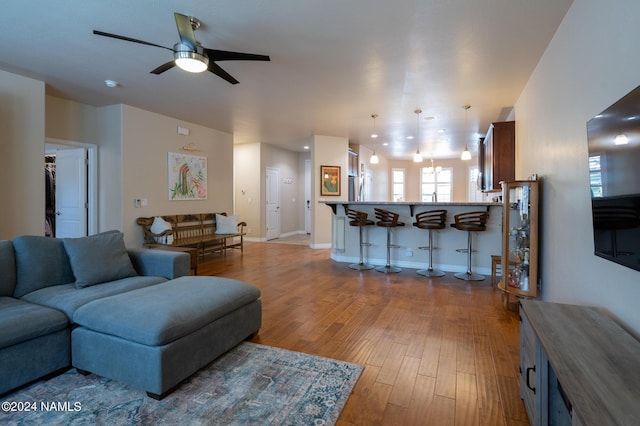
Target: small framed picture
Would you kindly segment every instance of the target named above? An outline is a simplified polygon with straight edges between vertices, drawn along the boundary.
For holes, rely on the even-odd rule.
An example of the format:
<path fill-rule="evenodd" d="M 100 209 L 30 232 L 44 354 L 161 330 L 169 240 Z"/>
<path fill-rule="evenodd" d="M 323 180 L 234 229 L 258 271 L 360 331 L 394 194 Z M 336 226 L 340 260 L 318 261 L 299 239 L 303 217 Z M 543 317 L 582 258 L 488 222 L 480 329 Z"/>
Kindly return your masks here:
<path fill-rule="evenodd" d="M 341 174 L 340 166 L 321 166 L 321 181 L 320 196 L 340 196 L 341 186 Z"/>

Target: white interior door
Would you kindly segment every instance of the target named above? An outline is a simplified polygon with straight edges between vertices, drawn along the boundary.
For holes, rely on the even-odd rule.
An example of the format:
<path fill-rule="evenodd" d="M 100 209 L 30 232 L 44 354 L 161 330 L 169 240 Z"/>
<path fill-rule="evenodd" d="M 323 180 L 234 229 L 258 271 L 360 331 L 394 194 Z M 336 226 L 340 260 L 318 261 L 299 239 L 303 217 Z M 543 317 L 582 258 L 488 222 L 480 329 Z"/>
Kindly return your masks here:
<path fill-rule="evenodd" d="M 304 227 L 306 235 L 311 233 L 311 160 L 305 160 L 305 186 L 304 190 L 305 194 L 305 212 L 304 219 L 305 223 Z"/>
<path fill-rule="evenodd" d="M 280 236 L 280 204 L 279 181 L 279 169 L 271 168 L 266 168 L 266 239 L 269 240 L 277 238 Z"/>
<path fill-rule="evenodd" d="M 87 191 L 87 150 L 83 148 L 62 149 L 56 152 L 56 196 L 55 221 L 56 237 L 62 238 L 67 237 L 79 237 L 87 235 L 87 220 L 88 216 Z"/>

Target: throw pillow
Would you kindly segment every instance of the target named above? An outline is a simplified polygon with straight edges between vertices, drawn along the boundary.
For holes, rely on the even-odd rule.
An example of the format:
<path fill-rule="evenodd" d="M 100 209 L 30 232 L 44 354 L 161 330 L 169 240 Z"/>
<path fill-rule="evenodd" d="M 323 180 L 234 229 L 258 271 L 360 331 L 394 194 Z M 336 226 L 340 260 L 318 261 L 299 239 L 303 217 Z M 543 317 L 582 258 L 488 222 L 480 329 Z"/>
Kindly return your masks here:
<path fill-rule="evenodd" d="M 157 215 L 154 220 L 150 228 L 150 231 L 155 234 L 160 234 L 165 231 L 173 229 L 170 223 L 166 221 L 161 217 Z M 154 238 L 157 244 L 166 244 L 171 245 L 173 242 L 173 235 L 169 234 Z"/>
<path fill-rule="evenodd" d="M 237 227 L 237 223 L 238 215 L 225 216 L 220 214 L 216 214 L 216 229 L 215 234 L 235 234 L 238 232 Z"/>
<path fill-rule="evenodd" d="M 64 238 L 63 242 L 75 277 L 74 287 L 81 288 L 137 275 L 124 244 L 123 235 L 120 231 L 110 231 L 82 238 Z"/>
<path fill-rule="evenodd" d="M 16 285 L 13 296 L 19 298 L 31 292 L 47 287 L 75 282 L 74 277 L 67 254 L 61 239 L 30 235 L 16 236 L 12 243 L 15 252 L 16 268 Z"/>

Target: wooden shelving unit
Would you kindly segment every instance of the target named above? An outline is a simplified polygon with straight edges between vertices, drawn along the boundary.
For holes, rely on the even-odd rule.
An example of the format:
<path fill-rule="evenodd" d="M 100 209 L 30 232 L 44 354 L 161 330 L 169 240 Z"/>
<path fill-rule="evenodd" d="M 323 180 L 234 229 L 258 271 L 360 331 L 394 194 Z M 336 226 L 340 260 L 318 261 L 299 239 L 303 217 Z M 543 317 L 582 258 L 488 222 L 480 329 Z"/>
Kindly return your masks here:
<path fill-rule="evenodd" d="M 539 215 L 539 180 L 502 182 L 503 210 L 503 235 L 501 261 L 502 277 L 497 287 L 504 292 L 505 307 L 514 308 L 518 298 L 537 298 L 539 290 L 538 261 L 539 257 L 538 235 Z"/>

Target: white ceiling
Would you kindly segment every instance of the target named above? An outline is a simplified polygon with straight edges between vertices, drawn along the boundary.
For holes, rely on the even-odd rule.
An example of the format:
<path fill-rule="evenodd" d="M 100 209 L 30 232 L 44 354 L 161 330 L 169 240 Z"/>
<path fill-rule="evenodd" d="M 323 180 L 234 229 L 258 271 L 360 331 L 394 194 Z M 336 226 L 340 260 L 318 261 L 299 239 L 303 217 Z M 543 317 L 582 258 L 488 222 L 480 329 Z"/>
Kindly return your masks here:
<path fill-rule="evenodd" d="M 14 0 L 3 4 L 0 20 L 0 69 L 46 81 L 47 93 L 95 106 L 123 103 L 234 134 L 235 143 L 264 142 L 300 151 L 312 134 L 346 137 L 352 142 L 371 146 L 372 114 L 376 112 L 377 151 L 387 157 L 410 159 L 417 142 L 405 139 L 417 131 L 416 107 L 424 111 L 420 116 L 420 151 L 434 158 L 458 157 L 467 142 L 475 157 L 478 134 L 483 136 L 491 122 L 505 119 L 573 0 L 267 0 L 58 0 Z M 195 35 L 206 48 L 270 55 L 271 62 L 222 62 L 218 63 L 241 83 L 234 86 L 210 73 L 191 74 L 175 68 L 160 75 L 149 74 L 152 69 L 172 59 L 171 52 L 159 48 L 92 35 L 93 29 L 114 33 L 169 47 L 179 40 L 173 12 L 197 17 L 203 24 Z M 112 90 L 105 86 L 104 79 L 118 80 L 120 86 Z M 466 114 L 462 107 L 465 103 L 472 105 Z"/>

